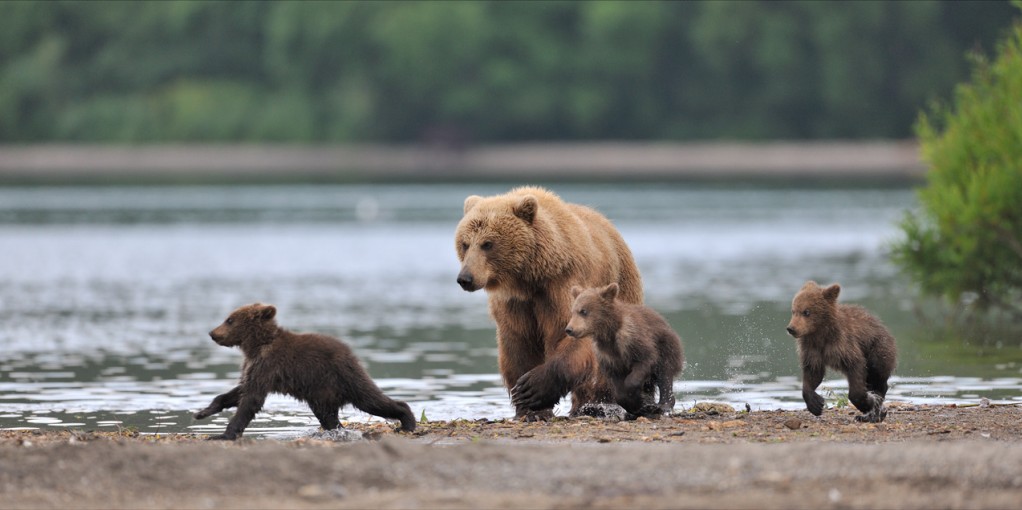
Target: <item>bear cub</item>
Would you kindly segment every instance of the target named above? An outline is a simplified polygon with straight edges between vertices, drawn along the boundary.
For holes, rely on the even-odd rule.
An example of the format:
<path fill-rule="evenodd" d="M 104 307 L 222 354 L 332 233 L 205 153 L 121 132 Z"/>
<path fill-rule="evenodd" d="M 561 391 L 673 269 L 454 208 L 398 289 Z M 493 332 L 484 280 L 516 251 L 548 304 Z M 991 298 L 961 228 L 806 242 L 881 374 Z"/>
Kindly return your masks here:
<path fill-rule="evenodd" d="M 885 419 L 887 412 L 883 405 L 888 389 L 888 380 L 896 366 L 897 355 L 894 338 L 879 319 L 860 306 L 836 303 L 841 285 L 835 284 L 823 289 L 814 281 L 808 281 L 795 296 L 792 303 L 791 318 L 786 331 L 796 339 L 803 376 L 803 397 L 809 412 L 817 416 L 821 415 L 825 400 L 815 391 L 822 381 L 827 367 L 840 371 L 847 377 L 850 401 L 862 414 L 856 417 L 856 421 L 878 423 Z"/>
<path fill-rule="evenodd" d="M 220 325 L 209 333 L 213 341 L 222 346 L 239 346 L 244 355 L 239 385 L 228 392 L 215 397 L 209 406 L 193 415 L 198 420 L 234 406 L 239 407 L 223 434 L 209 439 L 233 440 L 239 437 L 263 405 L 269 393 L 286 394 L 308 404 L 325 431 L 339 427 L 338 411 L 349 402 L 364 412 L 389 419 L 400 420 L 402 431 L 413 431 L 417 425 L 408 404 L 386 397 L 368 375 L 348 346 L 336 338 L 314 333 L 293 333 L 278 326 L 275 320 L 276 307 L 258 303 L 238 308 Z"/>
<path fill-rule="evenodd" d="M 603 287 L 586 289 L 574 287 L 570 290 L 574 299 L 569 322 L 565 331 L 567 335 L 579 339 L 591 337 L 596 347 L 596 355 L 600 371 L 610 383 L 614 400 L 628 413 L 627 419 L 634 419 L 639 416 L 654 417 L 671 412 L 674 406 L 673 380 L 683 367 L 684 357 L 681 339 L 660 314 L 647 306 L 627 303 L 617 300 L 619 287 L 616 282 Z M 652 395 L 655 388 L 659 393 L 659 403 L 650 402 L 644 395 Z"/>

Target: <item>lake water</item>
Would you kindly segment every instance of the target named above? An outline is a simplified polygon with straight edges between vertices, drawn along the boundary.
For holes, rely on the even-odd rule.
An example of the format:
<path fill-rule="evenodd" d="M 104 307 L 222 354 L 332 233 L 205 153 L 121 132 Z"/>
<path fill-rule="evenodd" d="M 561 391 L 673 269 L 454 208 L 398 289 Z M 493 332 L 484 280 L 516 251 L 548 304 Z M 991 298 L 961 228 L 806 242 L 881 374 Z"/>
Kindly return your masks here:
<path fill-rule="evenodd" d="M 0 187 L 0 427 L 115 429 L 134 426 L 144 433 L 221 431 L 231 412 L 197 423 L 189 415 L 235 384 L 241 353 L 214 345 L 207 335 L 234 307 L 257 301 L 277 304 L 279 323 L 292 330 L 323 332 L 341 337 L 353 347 L 383 390 L 431 419 L 512 417 L 513 410 L 498 377 L 494 333 L 483 292 L 466 293 L 454 282 L 459 268 L 452 237 L 466 195 L 502 193 L 509 185 L 444 185 L 95 187 Z M 898 236 L 897 220 L 916 203 L 910 188 L 839 188 L 611 183 L 550 185 L 566 200 L 594 206 L 614 221 L 634 253 L 644 279 L 647 303 L 662 312 L 684 339 L 688 365 L 674 387 L 682 409 L 699 400 L 715 400 L 756 409 L 803 408 L 794 342 L 785 332 L 791 298 L 806 279 L 843 283 L 842 300 L 867 305 L 885 321 L 898 340 L 901 360 L 888 399 L 913 402 L 1020 401 L 1022 358 L 1018 337 L 987 332 L 955 333 L 916 317 L 920 300 L 887 259 L 886 246 Z M 247 432 L 268 435 L 306 431 L 318 425 L 306 406 L 286 397 L 272 396 Z M 843 378 L 831 373 L 820 392 L 834 397 L 847 390 Z M 356 421 L 375 419 L 349 407 L 341 418 Z M 566 414 L 567 400 L 556 411 Z"/>

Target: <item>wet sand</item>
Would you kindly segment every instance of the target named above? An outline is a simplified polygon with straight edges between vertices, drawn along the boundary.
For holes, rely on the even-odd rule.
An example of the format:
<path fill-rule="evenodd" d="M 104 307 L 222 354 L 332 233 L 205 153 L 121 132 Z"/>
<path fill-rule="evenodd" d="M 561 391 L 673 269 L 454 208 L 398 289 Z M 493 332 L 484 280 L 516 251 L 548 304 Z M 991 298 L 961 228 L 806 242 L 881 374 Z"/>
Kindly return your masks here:
<path fill-rule="evenodd" d="M 119 433 L 0 431 L 0 508 L 558 508 L 573 507 L 624 508 L 1010 508 L 1022 501 L 1022 406 L 892 406 L 886 423 L 859 425 L 850 409 L 830 409 L 819 419 L 803 411 L 736 412 L 712 407 L 651 421 L 618 422 L 589 419 L 560 419 L 545 423 L 482 420 L 427 423 L 411 434 L 396 433 L 388 423 L 349 423 L 346 427 L 361 431 L 367 440 L 341 443 L 304 438 L 292 441 L 245 439 L 234 443 L 210 442 L 192 435 L 140 436 L 127 430 Z"/>

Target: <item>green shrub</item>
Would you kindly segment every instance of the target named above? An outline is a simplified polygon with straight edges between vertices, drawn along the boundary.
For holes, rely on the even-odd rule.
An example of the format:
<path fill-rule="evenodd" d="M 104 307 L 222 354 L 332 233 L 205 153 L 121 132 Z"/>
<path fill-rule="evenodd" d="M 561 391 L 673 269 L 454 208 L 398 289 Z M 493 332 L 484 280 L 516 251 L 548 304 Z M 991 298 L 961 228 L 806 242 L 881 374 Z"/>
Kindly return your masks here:
<path fill-rule="evenodd" d="M 907 215 L 902 224 L 905 235 L 894 247 L 894 258 L 920 285 L 923 291 L 978 310 L 1000 310 L 1022 320 L 1022 24 L 1017 24 L 999 44 L 993 61 L 977 57 L 970 82 L 957 86 L 951 105 L 937 105 L 921 115 L 916 126 L 923 158 L 929 167 L 927 186 L 919 191 L 920 210 Z"/>

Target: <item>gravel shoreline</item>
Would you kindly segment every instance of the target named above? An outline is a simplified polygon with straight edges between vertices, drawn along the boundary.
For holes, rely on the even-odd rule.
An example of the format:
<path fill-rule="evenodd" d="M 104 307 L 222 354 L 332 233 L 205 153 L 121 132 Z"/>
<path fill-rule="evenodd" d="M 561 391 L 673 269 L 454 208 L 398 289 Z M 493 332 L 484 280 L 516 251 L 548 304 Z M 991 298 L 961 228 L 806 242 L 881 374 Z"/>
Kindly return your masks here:
<path fill-rule="evenodd" d="M 350 423 L 346 425 L 368 439 L 351 443 L 305 438 L 289 441 L 246 439 L 233 443 L 209 442 L 195 435 L 140 436 L 127 430 L 119 433 L 0 431 L 0 508 L 562 508 L 566 507 L 723 508 L 1014 508 L 1022 498 L 1022 406 L 898 406 L 894 407 L 883 424 L 857 424 L 849 409 L 829 409 L 818 419 L 803 411 L 730 412 L 712 408 L 651 421 L 618 422 L 587 419 L 559 419 L 545 423 L 479 420 L 426 423 L 413 434 L 396 433 L 388 423 Z"/>

